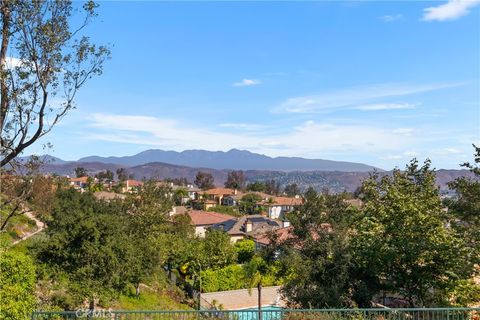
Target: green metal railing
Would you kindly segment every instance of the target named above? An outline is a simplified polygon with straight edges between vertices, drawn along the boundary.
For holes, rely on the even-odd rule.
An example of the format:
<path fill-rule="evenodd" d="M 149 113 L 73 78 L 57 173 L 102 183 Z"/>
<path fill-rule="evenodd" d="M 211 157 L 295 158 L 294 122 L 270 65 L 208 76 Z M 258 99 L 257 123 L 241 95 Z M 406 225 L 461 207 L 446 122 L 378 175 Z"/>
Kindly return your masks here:
<path fill-rule="evenodd" d="M 338 320 L 342 319 L 357 320 L 480 320 L 480 308 L 411 308 L 409 309 L 318 309 L 314 310 L 296 309 L 292 309 L 264 310 L 260 313 L 256 310 L 200 311 L 195 310 L 171 311 L 119 311 L 97 310 L 91 311 L 85 310 L 58 312 L 49 312 L 37 311 L 32 314 L 32 319 L 36 320 L 45 319 L 51 320 L 90 319 L 100 320 L 101 319 L 124 320 L 206 320 L 213 319 L 236 320 Z"/>

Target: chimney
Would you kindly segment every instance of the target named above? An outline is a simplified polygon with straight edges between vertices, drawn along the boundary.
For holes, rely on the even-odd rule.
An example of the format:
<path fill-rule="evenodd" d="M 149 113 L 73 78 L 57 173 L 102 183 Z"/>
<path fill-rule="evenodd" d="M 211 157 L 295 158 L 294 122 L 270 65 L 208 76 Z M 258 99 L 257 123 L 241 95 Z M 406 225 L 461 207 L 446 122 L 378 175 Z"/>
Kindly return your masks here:
<path fill-rule="evenodd" d="M 246 224 L 246 232 L 251 232 L 253 230 L 253 226 L 252 221 L 247 219 Z"/>
<path fill-rule="evenodd" d="M 282 223 L 282 227 L 285 228 L 290 226 L 290 222 L 287 220 L 283 220 Z"/>

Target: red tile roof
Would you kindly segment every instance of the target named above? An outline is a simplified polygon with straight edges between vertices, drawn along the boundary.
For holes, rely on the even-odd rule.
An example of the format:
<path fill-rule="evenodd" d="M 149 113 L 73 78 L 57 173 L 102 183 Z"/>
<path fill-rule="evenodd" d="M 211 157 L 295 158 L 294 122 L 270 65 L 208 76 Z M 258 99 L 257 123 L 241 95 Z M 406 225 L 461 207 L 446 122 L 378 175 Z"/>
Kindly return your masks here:
<path fill-rule="evenodd" d="M 292 241 L 295 248 L 300 248 L 303 244 L 297 237 L 293 232 L 294 228 L 293 226 L 288 226 L 290 227 L 286 227 L 273 230 L 274 233 L 277 237 L 278 243 L 282 243 L 288 240 Z M 272 233 L 268 232 L 254 237 L 254 240 L 258 243 L 265 245 L 269 245 L 271 243 L 270 234 Z M 332 228 L 330 224 L 326 223 L 320 224 L 320 228 L 329 233 L 332 232 Z M 320 237 L 317 231 L 313 230 L 310 230 L 310 234 L 313 240 L 318 240 Z"/>
<path fill-rule="evenodd" d="M 234 220 L 235 218 L 231 216 L 219 213 L 214 212 L 195 210 L 191 210 L 193 211 L 188 212 L 193 224 L 197 226 L 198 225 L 212 225 L 225 222 L 226 221 L 230 220 Z"/>
<path fill-rule="evenodd" d="M 132 187 L 141 186 L 143 185 L 143 182 L 135 180 L 126 180 L 126 184 L 128 187 Z"/>
<path fill-rule="evenodd" d="M 231 195 L 235 194 L 235 190 L 234 189 L 226 188 L 212 188 L 214 189 L 209 189 L 204 192 L 205 193 L 211 195 Z"/>
<path fill-rule="evenodd" d="M 260 204 L 269 206 L 267 205 L 275 206 L 279 205 L 284 206 L 298 206 L 303 204 L 303 200 L 302 198 L 288 197 L 276 197 L 272 196 L 269 200 L 263 201 Z"/>
<path fill-rule="evenodd" d="M 293 226 L 289 226 L 289 227 L 280 228 L 273 231 L 276 235 L 279 242 L 280 243 L 284 242 L 286 240 L 290 239 L 294 237 L 293 232 Z M 255 237 L 255 241 L 258 243 L 265 245 L 269 245 L 271 241 L 270 238 L 270 232 L 269 232 L 261 234 Z"/>
<path fill-rule="evenodd" d="M 71 178 L 70 177 L 70 182 L 76 182 L 87 183 L 88 178 L 86 175 L 85 177 Z"/>

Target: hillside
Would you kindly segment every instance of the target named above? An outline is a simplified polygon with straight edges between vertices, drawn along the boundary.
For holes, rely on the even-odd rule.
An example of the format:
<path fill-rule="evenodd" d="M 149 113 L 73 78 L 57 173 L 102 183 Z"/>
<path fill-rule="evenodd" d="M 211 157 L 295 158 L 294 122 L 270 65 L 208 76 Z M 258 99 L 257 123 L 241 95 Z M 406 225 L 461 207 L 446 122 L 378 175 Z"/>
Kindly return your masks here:
<path fill-rule="evenodd" d="M 149 163 L 137 166 L 128 167 L 117 164 L 94 162 L 68 162 L 56 164 L 54 163 L 47 164 L 42 168 L 42 172 L 73 176 L 75 167 L 84 167 L 92 175 L 103 170 L 110 170 L 114 173 L 118 168 L 125 167 L 129 173 L 133 174 L 136 179 L 153 179 L 178 178 L 185 177 L 188 181 L 193 182 L 198 171 L 204 171 L 212 174 L 215 180 L 215 185 L 222 186 L 226 180 L 229 170 L 220 170 L 202 167 L 191 167 L 157 162 Z M 275 180 L 279 182 L 282 187 L 288 184 L 295 183 L 303 190 L 311 186 L 320 191 L 325 188 L 335 192 L 347 191 L 354 192 L 360 185 L 362 180 L 369 176 L 368 172 L 315 171 L 289 171 L 291 172 L 268 170 L 246 170 L 245 174 L 249 182 L 258 181 Z M 447 183 L 461 176 L 471 176 L 471 172 L 464 170 L 442 170 L 437 170 L 437 182 L 442 190 L 447 190 Z M 391 172 L 385 172 L 381 174 L 388 174 Z"/>
<path fill-rule="evenodd" d="M 180 152 L 172 151 L 156 150 L 147 150 L 132 156 L 116 157 L 106 157 L 92 156 L 79 159 L 80 162 L 92 162 L 111 163 L 126 166 L 135 166 L 155 162 L 159 162 L 192 167 L 206 167 L 221 170 L 225 169 L 258 170 L 295 171 L 312 171 L 316 170 L 325 171 L 366 172 L 376 169 L 375 167 L 360 163 L 337 161 L 318 159 L 308 159 L 297 157 L 271 157 L 244 150 L 232 149 L 226 152 L 221 151 L 189 150 Z"/>

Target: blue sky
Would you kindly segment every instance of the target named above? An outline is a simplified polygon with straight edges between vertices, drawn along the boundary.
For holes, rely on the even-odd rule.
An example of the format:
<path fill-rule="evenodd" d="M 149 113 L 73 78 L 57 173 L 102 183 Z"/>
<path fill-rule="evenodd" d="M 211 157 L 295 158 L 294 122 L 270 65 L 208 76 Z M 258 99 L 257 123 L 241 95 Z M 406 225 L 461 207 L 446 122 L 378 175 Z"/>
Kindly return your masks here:
<path fill-rule="evenodd" d="M 431 158 L 436 168 L 458 168 L 458 164 L 473 157 L 472 143 L 480 143 L 480 0 L 466 1 L 436 2 L 100 2 L 99 16 L 86 30 L 97 43 L 109 43 L 112 47 L 112 59 L 107 62 L 102 76 L 91 80 L 78 94 L 77 107 L 42 141 L 54 144 L 51 154 L 70 161 L 86 155 L 128 155 L 152 148 L 181 151 L 187 149 L 226 150 L 237 148 L 274 156 L 296 156 L 362 162 L 387 169 L 404 166 L 412 157 Z M 38 144 L 30 151 L 43 152 Z"/>

